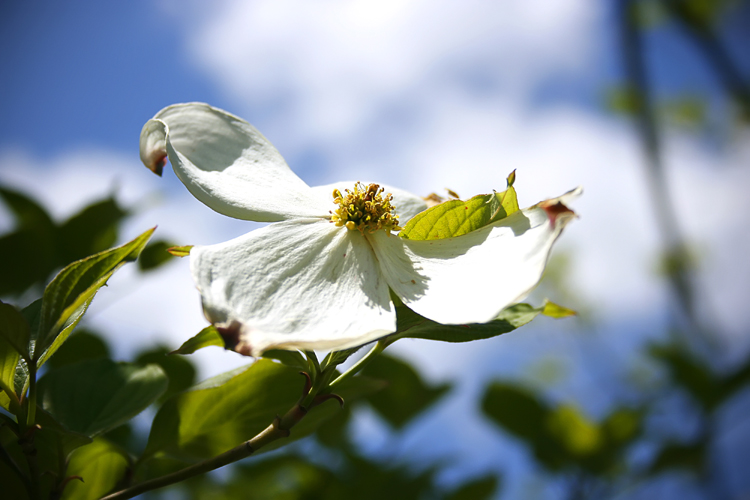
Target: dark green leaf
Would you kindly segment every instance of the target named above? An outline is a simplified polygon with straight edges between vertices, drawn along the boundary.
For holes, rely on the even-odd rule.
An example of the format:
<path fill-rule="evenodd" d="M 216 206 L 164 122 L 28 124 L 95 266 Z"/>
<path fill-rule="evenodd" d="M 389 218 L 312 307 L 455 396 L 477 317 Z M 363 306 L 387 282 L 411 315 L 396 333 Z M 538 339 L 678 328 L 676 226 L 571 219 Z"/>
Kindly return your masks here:
<path fill-rule="evenodd" d="M 61 346 L 49 360 L 49 366 L 52 368 L 57 368 L 90 359 L 106 358 L 110 358 L 110 351 L 108 346 L 102 337 L 90 331 L 83 329 L 79 329 L 69 336 L 65 343 Z"/>
<path fill-rule="evenodd" d="M 0 237 L 0 295 L 19 295 L 33 285 L 42 285 L 56 266 L 54 246 L 34 231 L 27 229 L 22 229 Z"/>
<path fill-rule="evenodd" d="M 196 374 L 196 370 L 192 363 L 183 357 L 175 356 L 168 356 L 169 352 L 167 348 L 163 347 L 158 347 L 147 352 L 139 354 L 135 361 L 139 365 L 156 364 L 162 367 L 170 382 L 167 389 L 160 399 L 161 401 L 192 386 L 195 382 Z"/>
<path fill-rule="evenodd" d="M 464 342 L 490 338 L 510 332 L 528 323 L 544 311 L 544 306 L 536 308 L 522 303 L 511 306 L 502 311 L 495 320 L 483 324 L 449 325 L 440 324 L 423 317 L 414 312 L 396 300 L 397 332 L 387 338 L 389 344 L 401 338 L 414 338 L 450 342 Z"/>
<path fill-rule="evenodd" d="M 457 490 L 449 494 L 445 500 L 488 500 L 495 497 L 499 484 L 499 480 L 498 476 L 490 474 L 470 481 L 459 486 Z"/>
<path fill-rule="evenodd" d="M 126 262 L 135 260 L 155 229 L 150 229 L 130 242 L 123 245 L 91 256 L 71 264 L 64 268 L 47 287 L 44 293 L 41 317 L 34 357 L 40 367 L 65 340 L 90 303 L 96 293 L 116 270 Z"/>
<path fill-rule="evenodd" d="M 362 373 L 373 378 L 384 380 L 389 383 L 385 389 L 365 397 L 379 415 L 395 428 L 401 428 L 443 396 L 450 389 L 450 384 L 443 384 L 432 386 L 425 383 L 414 369 L 407 363 L 387 355 L 381 354 L 372 360 L 365 368 Z"/>
<path fill-rule="evenodd" d="M 706 458 L 706 450 L 705 443 L 690 444 L 670 443 L 663 447 L 650 467 L 649 472 L 652 474 L 659 474 L 667 470 L 682 469 L 699 473 L 703 470 Z"/>
<path fill-rule="evenodd" d="M 8 343 L 23 357 L 28 359 L 29 353 L 30 327 L 22 314 L 11 305 L 0 301 L 0 338 L 2 338 Z"/>
<path fill-rule="evenodd" d="M 162 240 L 152 242 L 145 247 L 138 260 L 138 266 L 141 271 L 147 271 L 155 269 L 173 259 L 173 255 L 167 250 L 175 245 L 173 244 Z"/>
<path fill-rule="evenodd" d="M 145 454 L 149 456 L 159 452 L 165 452 L 178 458 L 199 459 L 211 457 L 228 450 L 251 438 L 270 424 L 276 415 L 282 415 L 295 404 L 300 396 L 304 380 L 293 368 L 267 360 L 261 359 L 250 365 L 219 375 L 167 400 L 154 419 Z"/>
<path fill-rule="evenodd" d="M 650 351 L 651 355 L 660 360 L 666 365 L 673 380 L 690 394 L 702 407 L 708 411 L 712 410 L 720 401 L 719 381 L 713 374 L 708 366 L 678 345 L 665 345 L 663 346 L 653 346 Z"/>
<path fill-rule="evenodd" d="M 167 388 L 168 380 L 162 369 L 156 365 L 140 366 L 124 363 L 116 363 L 107 359 L 96 359 L 62 367 L 51 371 L 40 380 L 38 390 L 43 408 L 51 413 L 54 418 L 69 429 L 89 436 L 93 436 L 122 424 L 139 413 L 155 401 Z"/>
<path fill-rule="evenodd" d="M 127 216 L 127 212 L 120 208 L 114 198 L 107 198 L 86 207 L 61 225 L 59 232 L 61 262 L 66 263 L 81 259 L 110 248 L 117 241 L 117 233 L 120 222 Z"/>
<path fill-rule="evenodd" d="M 169 353 L 172 354 L 182 354 L 184 355 L 191 354 L 200 349 L 211 346 L 219 346 L 223 348 L 225 347 L 225 341 L 213 325 L 203 328 L 203 330 L 196 335 L 185 342 L 176 350 Z"/>
<path fill-rule="evenodd" d="M 32 199 L 21 192 L 12 190 L 7 188 L 0 187 L 0 195 L 6 204 L 14 214 L 19 227 L 49 230 L 55 226 L 50 216 L 42 206 Z"/>
<path fill-rule="evenodd" d="M 254 436 L 273 422 L 276 415 L 282 415 L 292 408 L 301 395 L 304 380 L 294 368 L 266 359 L 259 359 L 253 364 L 217 376 L 171 398 L 161 407 L 154 420 L 145 453 L 146 458 L 162 452 L 177 458 L 188 460 L 203 459 L 219 454 L 241 444 Z M 312 433 L 321 423 L 339 411 L 339 405 L 333 400 L 311 409 L 304 419 L 293 429 L 290 437 L 273 443 L 260 451 L 266 451 L 283 445 Z M 356 377 L 337 387 L 344 398 L 355 397 L 372 388 L 367 379 L 358 382 Z"/>
<path fill-rule="evenodd" d="M 75 480 L 70 482 L 65 489 L 62 500 L 96 500 L 112 490 L 124 476 L 130 464 L 127 455 L 117 447 L 102 438 L 97 438 L 91 443 L 76 450 L 71 457 L 67 472 L 69 476 L 81 476 L 82 481 Z"/>
<path fill-rule="evenodd" d="M 298 351 L 276 350 L 268 350 L 263 353 L 262 357 L 267 358 L 274 359 L 288 366 L 307 372 L 308 368 L 307 359 Z"/>

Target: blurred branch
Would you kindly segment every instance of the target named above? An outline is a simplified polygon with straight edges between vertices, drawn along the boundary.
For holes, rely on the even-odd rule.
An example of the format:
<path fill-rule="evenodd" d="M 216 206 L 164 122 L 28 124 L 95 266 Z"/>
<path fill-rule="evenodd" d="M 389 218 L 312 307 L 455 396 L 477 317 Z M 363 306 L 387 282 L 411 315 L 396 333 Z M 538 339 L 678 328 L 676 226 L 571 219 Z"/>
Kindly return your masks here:
<path fill-rule="evenodd" d="M 642 42 L 636 15 L 636 0 L 620 0 L 621 45 L 628 84 L 636 97 L 635 116 L 645 151 L 647 182 L 654 209 L 655 218 L 669 259 L 675 265 L 669 266 L 668 275 L 670 285 L 677 300 L 677 305 L 688 320 L 688 326 L 699 340 L 705 343 L 708 339 L 700 325 L 696 311 L 696 302 L 694 282 L 687 265 L 688 259 L 686 247 L 672 203 L 662 157 L 661 139 L 656 123 L 654 108 L 644 62 Z"/>
<path fill-rule="evenodd" d="M 677 20 L 691 40 L 707 59 L 708 63 L 712 65 L 726 91 L 735 98 L 739 105 L 744 119 L 750 121 L 750 86 L 745 80 L 739 69 L 730 56 L 726 48 L 719 39 L 710 19 L 698 15 L 690 9 L 688 2 L 677 0 L 665 0 L 664 5 L 668 12 Z"/>

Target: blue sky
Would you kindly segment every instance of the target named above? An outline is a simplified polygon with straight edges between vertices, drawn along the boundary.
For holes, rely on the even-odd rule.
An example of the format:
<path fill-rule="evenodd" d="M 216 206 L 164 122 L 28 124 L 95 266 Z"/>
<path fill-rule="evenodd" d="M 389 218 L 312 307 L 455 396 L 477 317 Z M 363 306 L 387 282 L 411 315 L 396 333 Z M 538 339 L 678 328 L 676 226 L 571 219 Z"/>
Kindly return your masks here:
<path fill-rule="evenodd" d="M 561 238 L 558 251 L 572 257 L 567 289 L 597 327 L 587 340 L 576 323 L 562 327 L 545 320 L 508 338 L 459 346 L 413 342 L 395 346 L 397 353 L 415 361 L 430 380 L 456 380 L 470 389 L 499 374 L 528 378 L 545 359 L 556 359 L 567 375 L 551 389 L 557 397 L 579 399 L 595 417 L 606 410 L 606 388 L 591 378 L 591 357 L 579 354 L 610 345 L 619 361 L 604 380 L 623 378 L 638 347 L 662 326 L 668 301 L 664 285 L 654 271 L 660 242 L 645 192 L 640 146 L 629 121 L 609 114 L 603 105 L 607 91 L 621 76 L 614 11 L 609 3 L 592 0 L 464 2 L 377 1 L 216 1 L 155 0 L 123 2 L 1 2 L 0 15 L 0 181 L 31 191 L 61 217 L 113 189 L 140 212 L 125 231 L 130 237 L 157 223 L 161 235 L 189 245 L 219 242 L 247 231 L 254 226 L 217 215 L 192 198 L 168 168 L 159 180 L 139 164 L 137 146 L 141 126 L 162 107 L 183 101 L 204 101 L 248 119 L 274 143 L 291 166 L 309 184 L 372 179 L 424 194 L 450 187 L 464 197 L 503 187 L 506 174 L 517 168 L 520 202 L 527 206 L 582 184 L 586 192 L 576 207 L 581 216 Z M 666 164 L 683 228 L 701 256 L 700 292 L 717 318 L 723 344 L 745 352 L 750 315 L 745 305 L 750 277 L 746 259 L 750 244 L 744 217 L 750 206 L 744 192 L 750 181 L 747 130 L 739 129 L 715 142 L 681 128 L 666 131 Z M 134 342 L 178 344 L 205 325 L 185 261 L 143 281 L 125 271 L 94 303 L 91 322 L 108 331 L 124 359 L 136 348 Z M 450 445 L 438 449 L 465 459 L 452 473 L 458 477 L 500 462 L 522 473 L 507 486 L 521 492 L 535 478 L 521 450 L 480 421 L 467 397 L 454 397 L 406 440 L 415 451 L 441 434 Z M 706 93 L 721 118 L 720 91 L 704 62 L 673 26 L 648 34 L 650 68 L 659 94 Z M 730 47 L 747 75 L 748 8 L 727 20 Z M 206 376 L 243 362 L 231 353 L 202 353 L 197 358 Z M 456 418 L 470 419 L 479 430 L 465 437 L 453 430 Z M 708 200 L 709 210 L 695 210 L 695 199 Z M 11 224 L 6 214 L 0 213 L 0 230 Z M 557 292 L 549 287 L 543 291 L 554 300 Z"/>

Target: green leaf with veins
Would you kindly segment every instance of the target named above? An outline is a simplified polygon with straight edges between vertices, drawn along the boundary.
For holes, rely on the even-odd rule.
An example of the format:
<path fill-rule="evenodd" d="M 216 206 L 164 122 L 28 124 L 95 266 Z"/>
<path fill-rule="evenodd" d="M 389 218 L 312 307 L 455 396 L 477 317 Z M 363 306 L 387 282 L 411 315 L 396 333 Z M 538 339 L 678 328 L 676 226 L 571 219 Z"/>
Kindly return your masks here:
<path fill-rule="evenodd" d="M 66 475 L 80 477 L 81 481 L 73 480 L 64 489 L 63 500 L 97 500 L 112 490 L 125 475 L 130 463 L 126 452 L 104 439 L 98 437 L 92 443 L 80 448 L 71 456 Z"/>
<path fill-rule="evenodd" d="M 131 241 L 123 245 L 85 258 L 69 265 L 60 272 L 47 287 L 44 292 L 37 340 L 33 355 L 40 367 L 65 340 L 87 308 L 97 291 L 104 285 L 114 272 L 125 263 L 136 259 L 155 229 L 150 229 Z"/>
<path fill-rule="evenodd" d="M 508 178 L 508 188 L 502 192 L 475 196 L 467 201 L 457 200 L 449 200 L 426 210 L 413 217 L 399 234 L 400 237 L 415 240 L 426 240 L 441 239 L 460 236 L 481 228 L 487 225 L 501 220 L 519 210 L 516 192 L 512 185 L 515 180 L 515 170 Z"/>
<path fill-rule="evenodd" d="M 282 415 L 296 404 L 302 393 L 304 379 L 294 368 L 266 359 L 260 359 L 252 364 L 220 375 L 204 382 L 167 400 L 161 408 L 154 419 L 144 457 L 150 457 L 162 453 L 183 460 L 192 461 L 212 457 L 233 448 L 250 439 L 271 424 L 277 415 Z M 339 411 L 338 402 L 330 401 L 312 409 L 299 424 L 292 429 L 290 437 L 273 443 L 260 451 L 266 451 L 283 445 L 312 433 L 319 424 Z M 339 386 L 341 396 L 345 398 L 358 396 L 375 388 L 370 379 L 356 377 Z"/>

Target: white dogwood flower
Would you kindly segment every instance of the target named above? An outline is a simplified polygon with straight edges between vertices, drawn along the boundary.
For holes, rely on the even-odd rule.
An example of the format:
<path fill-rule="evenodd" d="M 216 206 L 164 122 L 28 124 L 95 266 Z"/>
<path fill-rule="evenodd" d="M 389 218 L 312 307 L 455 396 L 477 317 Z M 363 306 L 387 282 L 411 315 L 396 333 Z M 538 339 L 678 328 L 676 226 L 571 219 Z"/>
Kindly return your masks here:
<path fill-rule="evenodd" d="M 554 241 L 574 214 L 563 204 L 579 191 L 527 208 L 462 236 L 421 241 L 399 237 L 396 233 L 410 218 L 427 208 L 423 199 L 403 191 L 372 184 L 351 183 L 311 188 L 292 172 L 276 149 L 248 122 L 203 103 L 169 105 L 144 125 L 140 140 L 141 160 L 159 176 L 168 156 L 176 174 L 194 196 L 219 213 L 241 219 L 273 223 L 225 243 L 194 247 L 190 254 L 192 275 L 200 291 L 206 316 L 240 352 L 256 356 L 270 348 L 340 350 L 366 343 L 396 331 L 396 315 L 390 289 L 414 312 L 442 324 L 484 323 L 495 318 L 501 310 L 523 298 L 539 281 Z"/>

